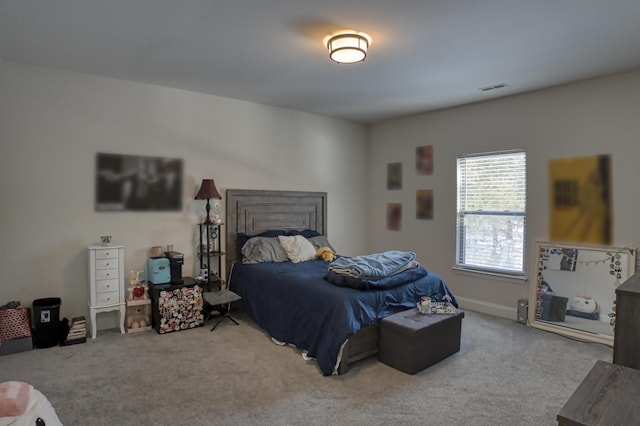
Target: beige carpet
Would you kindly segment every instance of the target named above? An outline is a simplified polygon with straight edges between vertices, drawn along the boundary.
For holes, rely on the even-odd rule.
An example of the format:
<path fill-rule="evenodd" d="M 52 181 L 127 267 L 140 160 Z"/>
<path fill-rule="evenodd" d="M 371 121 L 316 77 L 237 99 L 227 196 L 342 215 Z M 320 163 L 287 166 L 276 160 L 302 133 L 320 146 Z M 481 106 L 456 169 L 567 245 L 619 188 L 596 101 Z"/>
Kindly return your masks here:
<path fill-rule="evenodd" d="M 295 348 L 275 346 L 243 313 L 234 315 L 241 323 L 238 327 L 225 320 L 213 333 L 206 327 L 164 335 L 148 332 L 121 336 L 116 330 L 99 332 L 97 339 L 73 346 L 41 349 L 0 357 L 0 381 L 19 380 L 31 383 L 48 397 L 64 425 L 320 425 L 333 424 L 366 425 L 406 424 L 449 425 L 555 425 L 557 413 L 597 360 L 611 361 L 612 349 L 598 344 L 578 342 L 507 320 L 467 311 L 462 323 L 461 352 L 413 376 L 397 371 L 372 358 L 359 362 L 344 376 L 323 377 L 313 361 L 304 361 Z"/>

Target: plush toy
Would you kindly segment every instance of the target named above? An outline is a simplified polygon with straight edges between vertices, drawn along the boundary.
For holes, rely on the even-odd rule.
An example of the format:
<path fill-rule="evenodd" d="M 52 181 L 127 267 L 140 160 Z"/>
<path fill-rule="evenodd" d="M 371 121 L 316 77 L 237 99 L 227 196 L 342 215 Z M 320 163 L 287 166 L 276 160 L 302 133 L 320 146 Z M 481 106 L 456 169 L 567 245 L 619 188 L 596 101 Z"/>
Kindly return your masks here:
<path fill-rule="evenodd" d="M 317 257 L 322 259 L 327 262 L 332 262 L 336 257 L 335 253 L 328 247 L 320 247 L 317 251 L 316 255 Z"/>
<path fill-rule="evenodd" d="M 130 285 L 128 290 L 129 296 L 128 295 L 129 300 L 134 300 L 147 299 L 147 287 L 144 281 L 139 279 L 143 271 L 137 272 L 132 270 L 130 273 Z"/>
<path fill-rule="evenodd" d="M 147 316 L 141 307 L 136 307 L 134 312 L 128 313 L 127 320 L 127 328 L 132 329 L 140 328 L 145 327 L 149 325 Z"/>
<path fill-rule="evenodd" d="M 598 307 L 597 302 L 593 298 L 589 296 L 577 295 L 571 300 L 570 305 L 570 309 L 578 312 L 590 314 L 596 313 L 598 311 Z"/>

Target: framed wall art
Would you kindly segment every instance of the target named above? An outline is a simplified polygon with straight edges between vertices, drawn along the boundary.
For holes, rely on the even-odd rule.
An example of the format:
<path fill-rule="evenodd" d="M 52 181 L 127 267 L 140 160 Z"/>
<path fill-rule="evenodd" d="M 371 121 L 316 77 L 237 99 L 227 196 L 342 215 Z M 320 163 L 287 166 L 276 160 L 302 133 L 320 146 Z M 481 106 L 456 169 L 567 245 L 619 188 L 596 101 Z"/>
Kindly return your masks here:
<path fill-rule="evenodd" d="M 423 190 L 416 190 L 416 219 L 433 219 L 434 204 L 433 195 L 433 190 L 429 189 Z"/>
<path fill-rule="evenodd" d="M 102 153 L 97 153 L 96 158 L 96 170 L 95 207 L 96 211 L 177 211 L 181 210 L 183 172 L 183 161 L 179 159 Z"/>
<path fill-rule="evenodd" d="M 401 161 L 396 163 L 387 163 L 387 190 L 398 190 L 402 189 L 402 165 Z"/>
<path fill-rule="evenodd" d="M 423 146 L 416 147 L 416 175 L 432 175 L 433 173 L 434 162 L 433 153 L 433 145 L 427 145 Z"/>
<path fill-rule="evenodd" d="M 401 231 L 402 215 L 402 203 L 387 203 L 387 229 L 394 231 Z"/>
<path fill-rule="evenodd" d="M 592 156 L 556 159 L 550 160 L 549 165 L 550 204 L 551 208 L 550 221 L 550 240 L 594 244 L 611 244 L 612 239 L 611 166 L 611 159 L 609 155 Z"/>

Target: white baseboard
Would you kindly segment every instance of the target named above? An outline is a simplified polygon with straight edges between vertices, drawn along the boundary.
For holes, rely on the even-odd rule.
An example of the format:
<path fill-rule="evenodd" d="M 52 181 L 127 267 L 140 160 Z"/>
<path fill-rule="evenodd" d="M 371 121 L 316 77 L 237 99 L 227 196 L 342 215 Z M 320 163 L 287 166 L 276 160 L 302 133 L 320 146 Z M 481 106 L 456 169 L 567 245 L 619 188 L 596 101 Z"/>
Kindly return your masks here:
<path fill-rule="evenodd" d="M 461 309 L 466 309 L 495 316 L 516 321 L 517 317 L 517 307 L 509 307 L 478 300 L 456 296 L 456 300 L 457 300 Z"/>

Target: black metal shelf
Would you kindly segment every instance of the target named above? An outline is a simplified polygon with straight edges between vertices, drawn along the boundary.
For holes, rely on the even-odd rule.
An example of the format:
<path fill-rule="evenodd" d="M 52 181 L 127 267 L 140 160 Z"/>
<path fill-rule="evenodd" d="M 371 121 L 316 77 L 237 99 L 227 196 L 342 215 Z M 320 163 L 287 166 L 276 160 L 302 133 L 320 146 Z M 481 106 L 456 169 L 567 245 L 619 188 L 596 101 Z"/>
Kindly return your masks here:
<path fill-rule="evenodd" d="M 226 253 L 221 250 L 220 241 L 222 223 L 210 223 L 204 222 L 199 224 L 199 244 L 197 252 L 201 269 L 206 269 L 208 273 L 207 282 L 211 285 L 216 286 L 220 289 L 224 285 L 224 281 L 220 278 L 222 274 L 222 258 Z M 216 264 L 216 269 L 212 270 L 212 259 Z"/>

